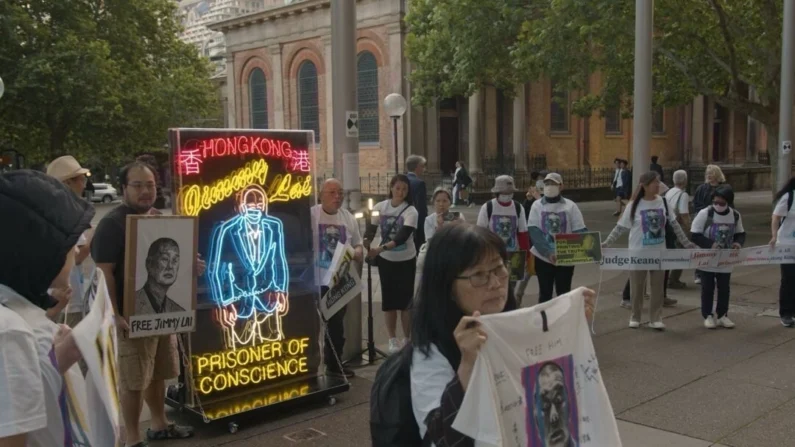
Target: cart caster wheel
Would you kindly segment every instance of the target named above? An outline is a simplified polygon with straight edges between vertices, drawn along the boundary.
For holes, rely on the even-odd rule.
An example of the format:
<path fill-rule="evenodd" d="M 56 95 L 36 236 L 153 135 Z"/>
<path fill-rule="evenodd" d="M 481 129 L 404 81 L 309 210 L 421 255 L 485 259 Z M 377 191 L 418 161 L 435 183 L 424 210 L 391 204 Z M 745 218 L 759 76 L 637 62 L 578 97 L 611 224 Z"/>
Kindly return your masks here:
<path fill-rule="evenodd" d="M 328 402 L 329 406 L 332 406 L 336 405 L 337 401 L 336 397 L 332 396 L 331 395 L 328 399 Z"/>
<path fill-rule="evenodd" d="M 234 434 L 238 431 L 239 427 L 237 423 L 231 422 L 228 425 L 228 429 L 229 433 Z"/>

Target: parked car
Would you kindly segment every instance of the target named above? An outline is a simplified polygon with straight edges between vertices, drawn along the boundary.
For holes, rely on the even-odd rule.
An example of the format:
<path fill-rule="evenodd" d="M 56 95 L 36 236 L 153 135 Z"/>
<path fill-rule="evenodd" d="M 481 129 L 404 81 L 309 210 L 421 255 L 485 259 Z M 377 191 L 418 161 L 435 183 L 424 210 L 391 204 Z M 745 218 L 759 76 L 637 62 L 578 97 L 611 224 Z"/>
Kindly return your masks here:
<path fill-rule="evenodd" d="M 105 183 L 94 183 L 94 187 L 95 191 L 91 197 L 91 201 L 94 202 L 110 203 L 118 199 L 118 193 L 116 189 L 109 184 Z"/>

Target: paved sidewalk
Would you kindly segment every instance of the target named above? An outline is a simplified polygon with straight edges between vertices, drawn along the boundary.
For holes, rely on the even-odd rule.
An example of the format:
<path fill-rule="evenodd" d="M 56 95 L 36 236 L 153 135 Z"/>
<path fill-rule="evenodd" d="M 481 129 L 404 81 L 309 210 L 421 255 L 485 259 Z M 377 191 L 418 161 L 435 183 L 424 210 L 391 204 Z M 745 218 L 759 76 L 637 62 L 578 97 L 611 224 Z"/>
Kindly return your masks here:
<path fill-rule="evenodd" d="M 737 268 L 732 278 L 731 316 L 738 328 L 709 331 L 703 328 L 699 308 L 699 289 L 692 282 L 692 273 L 682 276 L 690 281 L 686 290 L 670 290 L 669 296 L 679 299 L 678 307 L 664 310 L 667 331 L 660 333 L 644 328 L 633 330 L 627 328 L 628 311 L 619 307 L 620 293 L 627 278 L 624 272 L 602 272 L 595 266 L 581 266 L 576 269 L 573 285 L 590 287 L 599 292 L 594 341 L 602 372 L 625 447 L 774 447 L 795 445 L 795 425 L 791 416 L 795 413 L 795 330 L 782 328 L 777 317 L 779 271 L 776 266 Z M 369 446 L 369 391 L 377 366 L 359 368 L 350 392 L 339 396 L 339 403 L 332 408 L 323 403 L 241 417 L 239 434 L 226 434 L 226 424 L 201 425 L 194 440 L 168 442 L 170 446 L 294 446 Z M 737 208 L 742 214 L 748 234 L 747 246 L 766 244 L 769 239 L 770 192 L 738 193 Z M 617 218 L 610 216 L 614 208 L 608 201 L 581 204 L 587 226 L 594 231 L 609 232 Z M 376 342 L 384 350 L 387 342 L 380 312 L 380 292 L 377 273 L 374 269 Z M 533 279 L 524 299 L 526 305 L 537 303 L 537 283 Z M 468 221 L 475 222 L 478 207 L 461 209 Z M 366 315 L 363 315 L 363 330 L 366 335 Z M 177 415 L 180 420 L 197 420 Z M 296 443 L 290 439 L 307 438 Z M 625 239 L 615 246 L 625 246 Z"/>

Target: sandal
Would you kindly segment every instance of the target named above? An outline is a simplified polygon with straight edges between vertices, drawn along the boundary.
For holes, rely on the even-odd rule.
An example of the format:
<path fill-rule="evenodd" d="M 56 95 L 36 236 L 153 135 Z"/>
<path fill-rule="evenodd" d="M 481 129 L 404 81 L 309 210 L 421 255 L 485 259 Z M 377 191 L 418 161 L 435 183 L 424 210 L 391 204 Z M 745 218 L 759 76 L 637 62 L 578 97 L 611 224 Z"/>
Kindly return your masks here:
<path fill-rule="evenodd" d="M 155 431 L 148 429 L 147 432 L 147 439 L 150 440 L 181 439 L 189 438 L 194 435 L 194 431 L 193 427 L 187 426 L 181 426 L 174 424 L 169 424 L 167 428 L 163 430 Z"/>

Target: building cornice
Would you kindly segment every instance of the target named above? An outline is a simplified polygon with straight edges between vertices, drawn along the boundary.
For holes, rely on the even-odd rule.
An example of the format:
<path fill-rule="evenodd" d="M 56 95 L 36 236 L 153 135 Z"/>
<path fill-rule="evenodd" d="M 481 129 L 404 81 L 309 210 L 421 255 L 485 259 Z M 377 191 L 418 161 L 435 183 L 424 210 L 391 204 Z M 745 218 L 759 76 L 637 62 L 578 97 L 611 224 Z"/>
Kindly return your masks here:
<path fill-rule="evenodd" d="M 253 13 L 217 22 L 212 23 L 206 26 L 211 30 L 224 32 L 237 28 L 243 28 L 249 26 L 312 12 L 318 10 L 330 8 L 330 0 L 306 0 L 296 3 Z"/>

